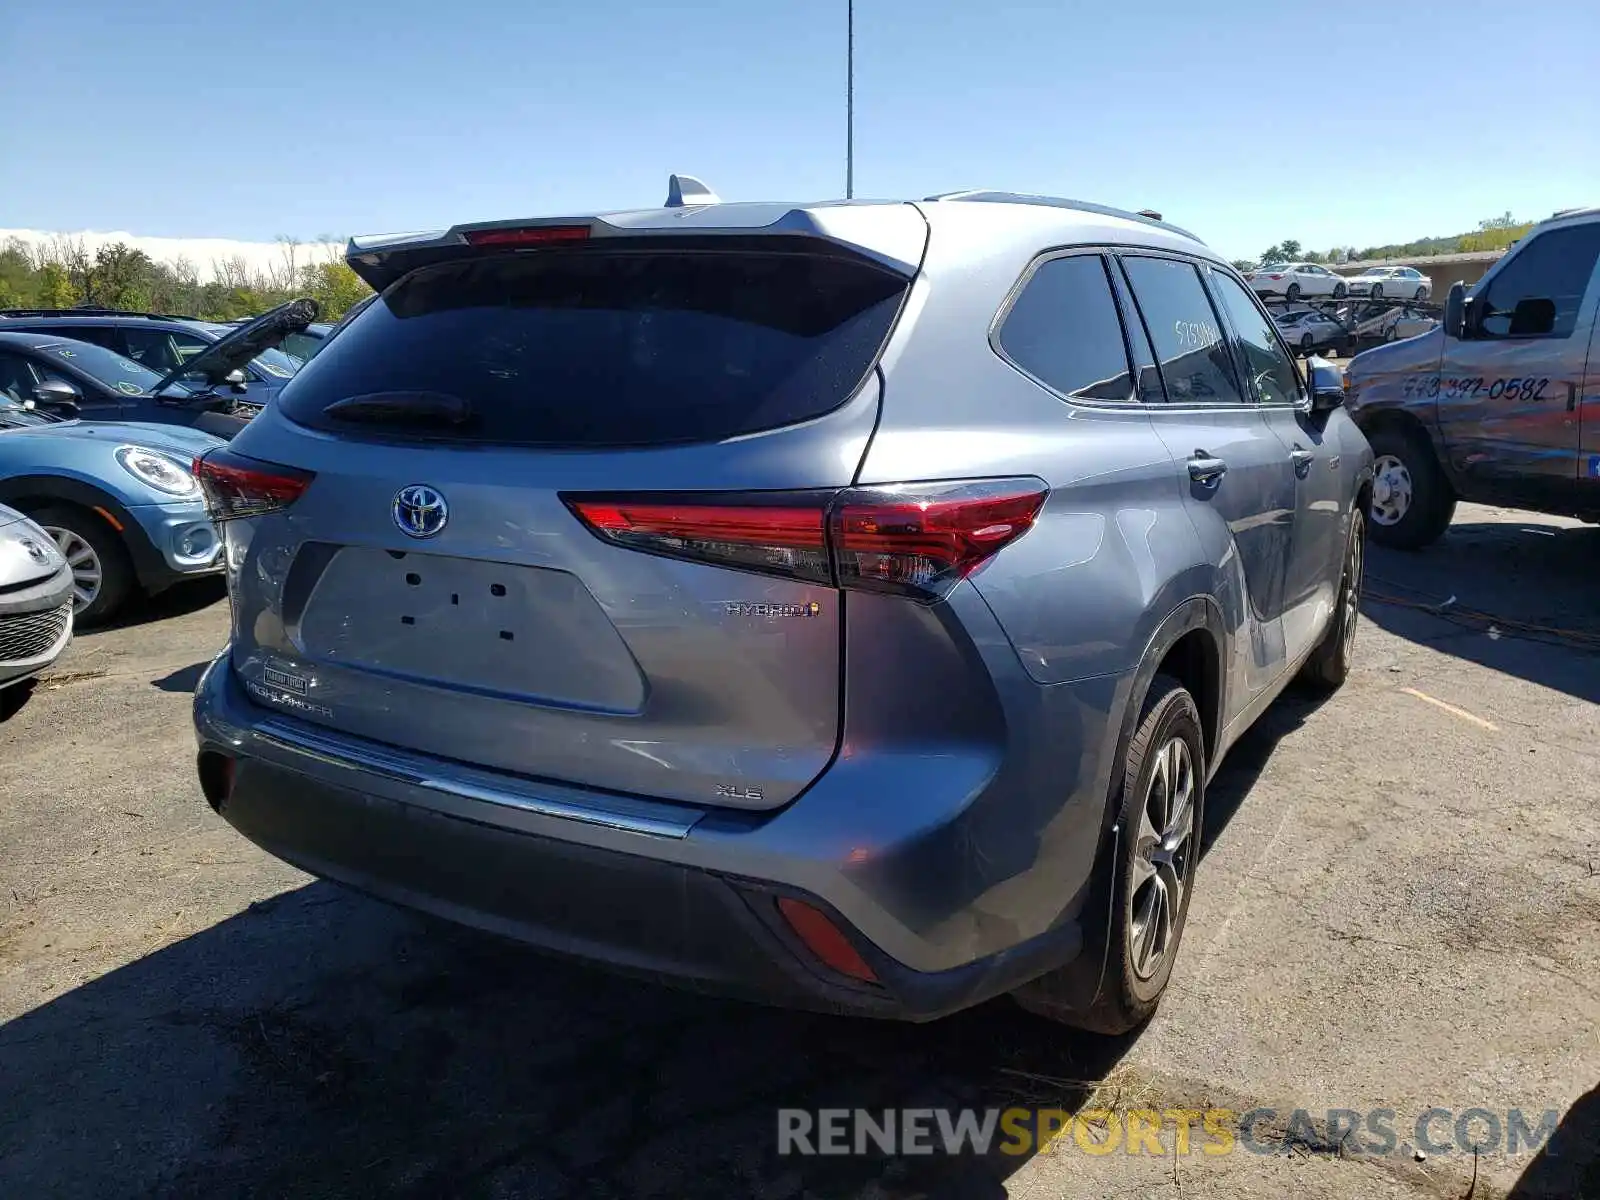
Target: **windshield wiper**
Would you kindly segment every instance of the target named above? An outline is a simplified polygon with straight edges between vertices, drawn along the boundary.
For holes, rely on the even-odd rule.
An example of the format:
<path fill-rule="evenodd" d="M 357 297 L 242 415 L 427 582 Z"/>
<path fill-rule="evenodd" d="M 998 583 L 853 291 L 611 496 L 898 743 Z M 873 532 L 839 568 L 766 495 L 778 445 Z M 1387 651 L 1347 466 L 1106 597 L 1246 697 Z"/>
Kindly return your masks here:
<path fill-rule="evenodd" d="M 361 395 L 335 401 L 322 409 L 324 416 L 354 423 L 460 427 L 473 421 L 476 415 L 470 402 L 461 397 L 450 394 L 431 392 L 396 391 Z"/>

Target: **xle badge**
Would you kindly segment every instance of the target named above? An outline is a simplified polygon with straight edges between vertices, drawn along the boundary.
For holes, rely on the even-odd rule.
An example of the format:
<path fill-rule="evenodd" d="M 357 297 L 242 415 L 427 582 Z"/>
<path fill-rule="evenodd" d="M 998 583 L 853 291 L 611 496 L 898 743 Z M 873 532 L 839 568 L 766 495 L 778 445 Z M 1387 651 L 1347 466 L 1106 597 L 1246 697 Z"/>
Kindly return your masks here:
<path fill-rule="evenodd" d="M 805 618 L 814 617 L 820 613 L 820 604 L 815 601 L 801 604 L 731 601 L 724 604 L 728 616 L 745 617 L 776 618 Z"/>

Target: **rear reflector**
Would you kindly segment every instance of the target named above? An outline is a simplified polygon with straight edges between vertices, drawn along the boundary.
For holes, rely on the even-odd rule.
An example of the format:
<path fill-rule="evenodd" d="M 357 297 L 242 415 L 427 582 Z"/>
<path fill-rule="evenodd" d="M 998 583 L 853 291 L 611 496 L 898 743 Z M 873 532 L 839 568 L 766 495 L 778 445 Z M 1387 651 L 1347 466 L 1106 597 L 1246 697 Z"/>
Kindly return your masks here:
<path fill-rule="evenodd" d="M 587 225 L 574 226 L 538 226 L 471 230 L 464 234 L 466 241 L 472 246 L 531 246 L 587 240 L 592 232 Z"/>
<path fill-rule="evenodd" d="M 827 966 L 844 975 L 866 982 L 878 982 L 876 974 L 846 937 L 823 912 L 811 905 L 791 897 L 779 897 L 777 906 L 784 919 L 810 951 Z"/>
<path fill-rule="evenodd" d="M 943 598 L 959 581 L 1032 526 L 1049 492 L 1041 480 L 1029 478 L 894 485 L 821 492 L 688 495 L 562 496 L 571 510 L 598 538 L 648 553 L 859 589 L 902 594 L 928 603 Z"/>
<path fill-rule="evenodd" d="M 194 460 L 192 470 L 204 493 L 209 516 L 216 522 L 259 516 L 285 508 L 298 499 L 314 478 L 314 473 L 246 457 L 219 447 Z"/>

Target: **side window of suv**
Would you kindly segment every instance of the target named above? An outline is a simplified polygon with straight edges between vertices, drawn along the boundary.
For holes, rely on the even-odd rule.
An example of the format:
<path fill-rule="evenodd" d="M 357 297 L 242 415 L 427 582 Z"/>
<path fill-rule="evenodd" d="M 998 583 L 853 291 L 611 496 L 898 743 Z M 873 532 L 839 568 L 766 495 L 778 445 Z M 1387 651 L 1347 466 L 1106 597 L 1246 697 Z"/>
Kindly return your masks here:
<path fill-rule="evenodd" d="M 1102 257 L 1082 254 L 1047 260 L 1037 267 L 1004 317 L 996 336 L 1000 351 L 1017 367 L 1062 396 L 1109 401 L 1132 401 L 1133 389 L 1121 323 Z"/>
<path fill-rule="evenodd" d="M 1174 259 L 1130 256 L 1121 259 L 1134 296 L 1152 340 L 1166 386 L 1168 402 L 1176 404 L 1240 404 L 1246 402 L 1234 373 L 1232 357 L 1217 316 L 1194 264 Z"/>
<path fill-rule="evenodd" d="M 1591 275 L 1600 256 L 1600 221 L 1542 232 L 1520 248 L 1474 300 L 1484 304 L 1480 335 L 1486 338 L 1537 336 L 1564 338 L 1572 334 Z M 1530 333 L 1518 328 L 1514 317 L 1517 304 L 1524 299 L 1547 299 L 1554 303 L 1554 322 L 1549 331 Z"/>
<path fill-rule="evenodd" d="M 1293 362 L 1276 334 L 1271 321 L 1251 294 L 1231 276 L 1218 271 L 1210 273 L 1215 292 L 1236 331 L 1246 371 L 1259 400 L 1268 404 L 1296 404 L 1301 398 L 1299 378 Z"/>

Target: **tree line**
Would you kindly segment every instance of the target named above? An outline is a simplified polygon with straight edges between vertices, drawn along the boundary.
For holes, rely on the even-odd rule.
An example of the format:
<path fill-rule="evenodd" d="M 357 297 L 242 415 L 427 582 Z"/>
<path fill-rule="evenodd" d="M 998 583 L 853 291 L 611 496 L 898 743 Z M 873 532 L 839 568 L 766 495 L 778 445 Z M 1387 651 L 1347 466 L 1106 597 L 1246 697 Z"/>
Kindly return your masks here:
<path fill-rule="evenodd" d="M 96 306 L 165 313 L 217 320 L 252 316 L 287 300 L 307 296 L 317 300 L 324 319 L 335 320 L 371 291 L 342 260 L 324 250 L 320 255 L 292 239 L 280 239 L 280 261 L 267 268 L 253 267 L 243 255 L 214 261 L 211 279 L 202 281 L 198 267 L 187 259 L 156 261 L 143 251 L 120 242 L 103 244 L 91 252 L 82 240 L 62 235 L 46 243 L 32 243 L 13 237 L 0 244 L 0 309 Z"/>
<path fill-rule="evenodd" d="M 1458 235 L 1424 238 L 1409 243 L 1397 243 L 1358 249 L 1354 246 L 1336 247 L 1324 253 L 1304 250 L 1298 240 L 1288 239 L 1267 248 L 1258 261 L 1263 265 L 1293 262 L 1332 263 L 1418 257 L 1454 253 L 1479 252 L 1507 249 L 1530 231 L 1534 223 L 1516 221 L 1509 211 L 1501 216 L 1480 221 L 1476 230 Z M 1256 265 L 1241 261 L 1234 266 L 1245 267 Z"/>

